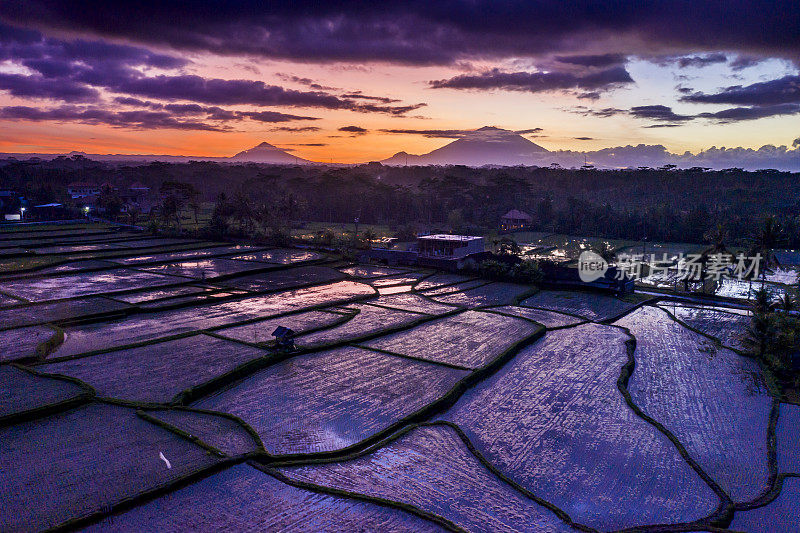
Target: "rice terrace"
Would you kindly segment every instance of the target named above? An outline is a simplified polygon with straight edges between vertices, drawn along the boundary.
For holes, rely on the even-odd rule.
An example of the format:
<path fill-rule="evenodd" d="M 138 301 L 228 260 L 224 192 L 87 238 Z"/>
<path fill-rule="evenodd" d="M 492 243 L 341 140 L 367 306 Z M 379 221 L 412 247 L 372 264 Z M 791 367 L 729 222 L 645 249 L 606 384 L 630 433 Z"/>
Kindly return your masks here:
<path fill-rule="evenodd" d="M 795 530 L 791 510 L 800 497 L 800 451 L 796 435 L 800 407 L 785 400 L 739 343 L 751 311 L 734 299 L 708 306 L 677 295 L 640 292 L 626 295 L 580 290 L 555 290 L 420 267 L 371 265 L 322 251 L 174 238 L 161 238 L 107 224 L 85 222 L 4 227 L 0 237 L 2 260 L 0 327 L 2 531 L 57 530 L 118 531 L 216 529 L 470 531 L 734 531 L 767 521 L 778 531 Z M 292 347 L 282 350 L 273 334 L 282 327 L 293 330 Z"/>
<path fill-rule="evenodd" d="M 384 0 L 380 1 L 270 0 L 120 1 L 0 0 L 0 533 L 226 533 L 565 532 L 604 533 L 800 533 L 800 2 L 796 0 Z"/>

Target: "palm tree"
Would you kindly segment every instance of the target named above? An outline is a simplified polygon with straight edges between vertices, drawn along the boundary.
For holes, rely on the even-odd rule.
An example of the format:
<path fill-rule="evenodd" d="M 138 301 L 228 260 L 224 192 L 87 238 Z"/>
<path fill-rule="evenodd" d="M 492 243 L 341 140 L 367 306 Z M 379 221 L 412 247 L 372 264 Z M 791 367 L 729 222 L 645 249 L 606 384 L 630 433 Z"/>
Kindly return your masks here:
<path fill-rule="evenodd" d="M 751 309 L 754 315 L 759 314 L 769 314 L 772 310 L 772 304 L 769 292 L 763 288 L 758 290 L 754 291 L 754 297 L 751 303 Z"/>
<path fill-rule="evenodd" d="M 752 316 L 750 325 L 748 326 L 742 339 L 742 343 L 743 347 L 758 358 L 763 359 L 776 336 L 775 322 L 769 294 L 766 290 L 762 288 L 754 292 L 754 298 L 751 304 Z"/>
<path fill-rule="evenodd" d="M 710 253 L 722 253 L 728 250 L 726 243 L 729 237 L 729 234 L 724 225 L 719 223 L 707 231 L 703 236 L 704 240 L 711 245 Z"/>
<path fill-rule="evenodd" d="M 168 195 L 163 200 L 159 210 L 162 218 L 165 225 L 169 223 L 174 216 L 179 230 L 180 228 L 179 208 L 177 198 L 173 195 Z"/>
<path fill-rule="evenodd" d="M 192 211 L 194 216 L 195 225 L 195 229 L 199 231 L 199 222 L 198 218 L 199 212 L 201 208 L 201 204 L 197 195 L 193 195 L 189 200 L 188 205 Z"/>
<path fill-rule="evenodd" d="M 773 249 L 784 243 L 786 239 L 784 230 L 779 220 L 774 216 L 768 216 L 764 220 L 762 225 L 754 234 L 749 252 L 750 257 L 755 257 L 759 254 L 764 264 L 759 273 L 762 279 L 762 289 L 764 286 L 765 278 L 767 271 L 774 262 L 774 258 Z"/>
<path fill-rule="evenodd" d="M 130 204 L 127 211 L 129 218 L 129 223 L 133 226 L 135 226 L 137 221 L 138 216 L 141 212 L 141 208 L 135 204 Z"/>
<path fill-rule="evenodd" d="M 795 296 L 788 289 L 778 301 L 777 305 L 780 309 L 786 312 L 790 312 L 797 309 L 797 300 Z"/>
<path fill-rule="evenodd" d="M 237 191 L 234 196 L 231 203 L 232 213 L 233 218 L 238 223 L 239 235 L 243 234 L 252 228 L 253 220 L 255 209 L 250 197 L 242 191 Z"/>

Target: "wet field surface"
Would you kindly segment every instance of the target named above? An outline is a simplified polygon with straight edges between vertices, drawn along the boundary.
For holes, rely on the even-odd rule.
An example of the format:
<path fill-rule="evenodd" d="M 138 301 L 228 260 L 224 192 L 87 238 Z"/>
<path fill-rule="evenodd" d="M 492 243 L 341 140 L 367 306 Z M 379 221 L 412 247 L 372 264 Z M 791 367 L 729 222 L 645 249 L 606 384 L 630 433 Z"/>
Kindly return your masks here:
<path fill-rule="evenodd" d="M 790 532 L 800 523 L 800 406 L 775 400 L 757 364 L 739 351 L 748 313 L 731 307 L 682 304 L 663 298 L 549 290 L 424 269 L 358 264 L 314 251 L 153 237 L 107 226 L 87 224 L 0 233 L 0 250 L 13 250 L 19 268 L 0 272 L 0 531 L 86 530 L 95 531 L 532 531 L 717 531 Z M 294 349 L 277 347 L 273 334 L 280 326 L 295 331 Z"/>

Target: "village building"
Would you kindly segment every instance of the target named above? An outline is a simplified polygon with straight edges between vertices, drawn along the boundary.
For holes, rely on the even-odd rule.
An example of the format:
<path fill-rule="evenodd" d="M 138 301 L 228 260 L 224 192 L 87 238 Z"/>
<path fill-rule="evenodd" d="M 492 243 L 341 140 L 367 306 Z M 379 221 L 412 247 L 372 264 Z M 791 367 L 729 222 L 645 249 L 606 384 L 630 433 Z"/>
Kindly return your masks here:
<path fill-rule="evenodd" d="M 118 194 L 123 203 L 122 211 L 125 212 L 132 208 L 134 208 L 143 213 L 148 213 L 153 207 L 155 200 L 150 193 L 152 189 L 138 181 L 133 183 L 126 190 L 121 190 Z"/>
<path fill-rule="evenodd" d="M 24 205 L 24 198 L 19 196 L 18 193 L 10 189 L 0 189 L 0 214 L 2 214 L 4 220 L 11 221 L 20 221 L 22 217 L 22 213 L 21 209 Z"/>
<path fill-rule="evenodd" d="M 395 265 L 415 265 L 426 266 L 448 270 L 456 270 L 462 267 L 466 259 L 479 260 L 490 257 L 491 253 L 485 251 L 484 237 L 446 234 L 422 235 L 406 250 L 392 247 L 380 247 L 372 248 L 361 256 L 364 261 L 375 261 Z"/>
<path fill-rule="evenodd" d="M 49 203 L 31 206 L 31 215 L 38 220 L 63 220 L 71 218 L 72 213 L 70 211 L 67 207 L 60 203 L 53 202 Z"/>
<path fill-rule="evenodd" d="M 501 217 L 500 231 L 507 232 L 519 231 L 527 229 L 530 225 L 532 221 L 532 217 L 528 214 L 522 211 L 513 208 Z"/>
<path fill-rule="evenodd" d="M 417 238 L 418 255 L 420 258 L 443 259 L 463 259 L 470 255 L 484 252 L 484 237 L 447 234 L 436 234 L 432 235 L 421 236 Z"/>
<path fill-rule="evenodd" d="M 98 185 L 86 182 L 74 182 L 67 185 L 67 194 L 73 199 L 80 199 L 99 195 L 101 189 Z"/>

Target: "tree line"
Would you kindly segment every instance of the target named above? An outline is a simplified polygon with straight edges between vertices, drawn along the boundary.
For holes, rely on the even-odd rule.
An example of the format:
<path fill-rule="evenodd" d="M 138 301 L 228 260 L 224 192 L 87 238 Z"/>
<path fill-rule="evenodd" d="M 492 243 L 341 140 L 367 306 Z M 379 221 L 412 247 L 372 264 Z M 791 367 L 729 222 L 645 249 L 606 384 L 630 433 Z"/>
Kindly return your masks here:
<path fill-rule="evenodd" d="M 353 167 L 237 165 L 208 162 L 119 164 L 92 161 L 80 156 L 49 161 L 27 161 L 7 160 L 0 162 L 0 187 L 11 188 L 38 203 L 67 201 L 65 187 L 71 181 L 110 183 L 120 188 L 138 180 L 166 199 L 172 197 L 172 205 L 160 205 L 172 216 L 184 206 L 215 201 L 218 225 L 224 218 L 235 231 L 245 232 L 256 224 L 278 230 L 280 226 L 305 221 L 344 223 L 385 224 L 404 232 L 447 230 L 462 233 L 477 233 L 498 228 L 500 216 L 512 208 L 528 212 L 532 217 L 531 230 L 638 240 L 642 239 L 702 243 L 715 227 L 722 224 L 734 245 L 772 216 L 783 228 L 787 246 L 800 248 L 800 174 L 790 172 L 692 169 L 683 171 L 676 168 L 613 170 L 518 167 L 493 168 L 445 167 L 387 167 L 375 163 Z M 192 194 L 172 194 L 183 187 Z"/>

